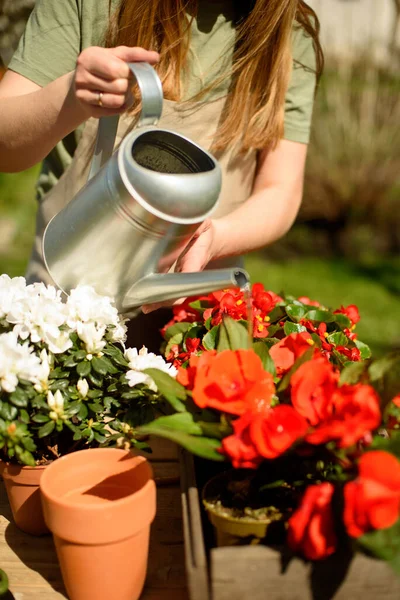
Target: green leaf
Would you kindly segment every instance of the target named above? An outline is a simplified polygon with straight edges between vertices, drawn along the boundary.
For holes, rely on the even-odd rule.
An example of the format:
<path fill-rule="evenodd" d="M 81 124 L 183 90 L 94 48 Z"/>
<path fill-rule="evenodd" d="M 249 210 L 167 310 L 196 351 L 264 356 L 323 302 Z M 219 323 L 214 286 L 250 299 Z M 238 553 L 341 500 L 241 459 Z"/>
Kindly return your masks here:
<path fill-rule="evenodd" d="M 49 416 L 44 414 L 39 414 L 41 413 L 37 414 L 32 417 L 32 421 L 39 424 L 42 423 L 47 423 L 49 420 Z"/>
<path fill-rule="evenodd" d="M 212 307 L 211 306 L 210 302 L 207 300 L 197 300 L 190 303 L 189 306 L 195 310 L 201 313 L 208 308 Z"/>
<path fill-rule="evenodd" d="M 284 325 L 284 332 L 286 336 L 291 335 L 289 334 L 297 333 L 306 332 L 307 328 L 299 324 L 288 321 L 286 321 Z"/>
<path fill-rule="evenodd" d="M 102 388 L 103 384 L 103 376 L 99 375 L 101 374 L 96 374 L 91 371 L 88 376 L 88 380 L 95 386 L 99 388 Z"/>
<path fill-rule="evenodd" d="M 350 320 L 347 316 L 342 313 L 338 313 L 333 315 L 334 317 L 334 322 L 338 324 L 342 329 L 347 329 L 351 328 L 352 324 Z"/>
<path fill-rule="evenodd" d="M 71 355 L 66 357 L 63 363 L 64 367 L 69 368 L 75 367 L 77 365 L 77 361 L 73 355 Z"/>
<path fill-rule="evenodd" d="M 177 443 L 189 451 L 196 455 L 209 460 L 220 461 L 224 461 L 224 456 L 217 451 L 220 446 L 220 440 L 195 435 L 191 435 L 183 431 L 170 428 L 171 427 L 157 425 L 158 418 L 157 420 L 139 428 L 138 431 L 145 434 L 150 434 L 165 438 Z"/>
<path fill-rule="evenodd" d="M 87 352 L 84 350 L 80 350 L 76 352 L 75 352 L 73 356 L 75 360 L 75 361 L 79 362 L 85 359 L 87 355 Z"/>
<path fill-rule="evenodd" d="M 214 327 L 203 336 L 202 343 L 205 349 L 209 351 L 215 349 L 216 347 L 220 327 L 219 325 Z"/>
<path fill-rule="evenodd" d="M 344 368 L 341 373 L 339 383 L 341 385 L 354 385 L 359 382 L 362 377 L 366 371 L 368 366 L 365 362 L 354 362 Z"/>
<path fill-rule="evenodd" d="M 264 369 L 270 373 L 274 376 L 276 375 L 276 370 L 274 362 L 271 357 L 267 345 L 263 342 L 258 342 L 253 343 L 253 349 L 260 358 L 262 362 Z"/>
<path fill-rule="evenodd" d="M 361 359 L 364 360 L 371 358 L 372 353 L 368 345 L 364 343 L 359 340 L 355 340 L 355 344 L 356 346 L 360 351 Z"/>
<path fill-rule="evenodd" d="M 305 315 L 306 313 L 306 309 L 303 305 L 299 304 L 288 304 L 285 309 L 287 314 L 290 318 L 291 319 L 296 322 L 300 321 Z"/>
<path fill-rule="evenodd" d="M 30 420 L 30 417 L 27 411 L 23 409 L 22 408 L 19 412 L 19 419 L 22 423 L 29 424 Z"/>
<path fill-rule="evenodd" d="M 45 437 L 51 434 L 53 431 L 55 427 L 55 422 L 52 420 L 47 423 L 38 429 L 38 437 L 41 438 Z"/>
<path fill-rule="evenodd" d="M 400 553 L 400 518 L 392 527 L 368 532 L 356 540 L 359 546 L 376 557 L 389 562 L 396 573 L 400 575 L 400 563 L 399 559 Z"/>
<path fill-rule="evenodd" d="M 348 338 L 343 332 L 335 332 L 327 336 L 327 342 L 336 346 L 344 346 L 346 347 L 349 343 L 350 340 Z"/>
<path fill-rule="evenodd" d="M 76 370 L 78 374 L 81 378 L 84 378 L 88 376 L 91 371 L 91 362 L 87 360 L 84 360 L 78 364 Z"/>
<path fill-rule="evenodd" d="M 101 357 L 93 357 L 91 361 L 92 369 L 97 373 L 103 376 L 107 374 L 108 372 L 108 366 L 105 360 Z"/>
<path fill-rule="evenodd" d="M 223 349 L 229 349 L 233 350 L 246 349 L 250 348 L 250 339 L 248 330 L 240 323 L 229 317 L 225 317 L 220 326 L 220 337 L 218 345 L 218 351 L 221 352 L 223 346 Z M 228 343 L 228 348 L 225 347 Z"/>
<path fill-rule="evenodd" d="M 68 378 L 70 374 L 69 373 L 69 372 L 62 369 L 62 367 L 55 367 L 57 368 L 51 370 L 49 375 L 49 379 L 61 379 Z"/>
<path fill-rule="evenodd" d="M 331 312 L 318 309 L 308 311 L 303 318 L 312 322 L 324 322 L 326 323 L 335 322 L 336 318 L 336 315 L 333 315 Z"/>
<path fill-rule="evenodd" d="M 8 421 L 12 421 L 17 418 L 18 412 L 17 408 L 16 407 L 11 405 L 6 402 L 3 402 L 0 411 L 0 416 L 4 419 Z"/>
<path fill-rule="evenodd" d="M 18 457 L 19 461 L 28 466 L 35 467 L 36 463 L 32 453 L 26 450 L 24 450 L 19 453 Z"/>
<path fill-rule="evenodd" d="M 88 414 L 88 409 L 86 405 L 87 404 L 81 403 L 79 407 L 79 411 L 76 414 L 77 417 L 82 421 L 87 418 Z"/>
<path fill-rule="evenodd" d="M 272 311 L 268 313 L 269 318 L 271 323 L 276 323 L 274 322 L 279 321 L 286 316 L 285 308 L 281 306 L 276 306 Z"/>
<path fill-rule="evenodd" d="M 186 412 L 186 405 L 182 402 L 186 400 L 187 394 L 186 389 L 167 373 L 153 368 L 142 371 L 152 378 L 156 385 L 160 394 L 165 397 L 165 398 L 176 412 Z"/>
<path fill-rule="evenodd" d="M 377 435 L 374 436 L 372 443 L 369 449 L 374 450 L 382 450 L 392 454 L 400 460 L 400 432 L 395 432 L 397 433 L 392 433 L 390 438 L 384 437 Z"/>
<path fill-rule="evenodd" d="M 94 433 L 94 437 L 95 441 L 96 441 L 101 444 L 102 443 L 104 443 L 107 439 L 107 437 L 95 431 Z"/>
<path fill-rule="evenodd" d="M 165 349 L 164 356 L 166 357 L 170 354 L 171 350 L 174 345 L 180 346 L 182 344 L 183 340 L 183 333 L 180 332 L 171 337 L 168 342 Z"/>
<path fill-rule="evenodd" d="M 225 423 L 219 422 L 214 422 L 198 421 L 197 424 L 201 427 L 202 435 L 208 438 L 212 438 L 220 440 L 232 434 L 233 430 L 231 426 L 226 422 Z"/>
<path fill-rule="evenodd" d="M 19 408 L 24 408 L 28 406 L 28 394 L 18 387 L 16 390 L 9 395 L 9 399 L 11 403 L 15 406 Z"/>
<path fill-rule="evenodd" d="M 168 328 L 165 333 L 165 337 L 166 341 L 168 341 L 177 334 L 182 334 L 182 338 L 183 338 L 183 334 L 187 332 L 193 325 L 192 323 L 184 322 L 180 323 L 176 323 Z"/>
<path fill-rule="evenodd" d="M 202 435 L 203 433 L 202 428 L 199 424 L 195 422 L 192 414 L 188 412 L 184 412 L 167 416 L 163 416 L 156 419 L 149 424 L 149 425 L 163 428 L 165 427 L 172 430 L 185 432 L 191 435 Z M 147 425 L 143 425 L 146 427 Z"/>

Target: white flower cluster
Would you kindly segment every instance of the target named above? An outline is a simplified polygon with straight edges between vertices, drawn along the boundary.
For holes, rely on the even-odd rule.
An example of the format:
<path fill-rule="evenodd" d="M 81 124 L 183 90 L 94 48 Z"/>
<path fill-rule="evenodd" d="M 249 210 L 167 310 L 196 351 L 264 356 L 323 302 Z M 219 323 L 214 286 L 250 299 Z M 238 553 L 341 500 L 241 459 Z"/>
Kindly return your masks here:
<path fill-rule="evenodd" d="M 172 365 L 166 363 L 162 356 L 147 352 L 149 351 L 144 347 L 139 351 L 135 348 L 128 348 L 125 352 L 125 357 L 128 362 L 130 370 L 126 374 L 130 388 L 142 383 L 146 384 L 152 391 L 157 391 L 157 386 L 151 377 L 143 372 L 145 370 L 151 368 L 157 369 L 165 372 L 172 377 L 176 377 L 177 373 L 177 369 Z"/>
<path fill-rule="evenodd" d="M 42 362 L 40 357 L 34 354 L 34 348 L 27 342 L 23 344 L 19 344 L 17 334 L 12 331 L 0 335 L 0 388 L 6 392 L 11 393 L 15 391 L 18 385 L 20 379 L 31 382 L 36 384 L 40 382 L 43 372 Z"/>
<path fill-rule="evenodd" d="M 70 334 L 75 331 L 85 344 L 88 354 L 99 353 L 107 342 L 124 342 L 126 337 L 126 327 L 112 303 L 110 298 L 99 295 L 90 286 L 81 286 L 72 291 L 66 302 L 62 302 L 61 293 L 52 286 L 47 286 L 42 283 L 37 283 L 26 285 L 25 279 L 21 277 L 11 279 L 8 275 L 0 275 L 0 324 L 5 328 L 11 328 L 20 339 L 27 340 L 34 344 L 40 342 L 45 344 L 51 353 L 58 354 L 67 351 L 72 345 Z"/>

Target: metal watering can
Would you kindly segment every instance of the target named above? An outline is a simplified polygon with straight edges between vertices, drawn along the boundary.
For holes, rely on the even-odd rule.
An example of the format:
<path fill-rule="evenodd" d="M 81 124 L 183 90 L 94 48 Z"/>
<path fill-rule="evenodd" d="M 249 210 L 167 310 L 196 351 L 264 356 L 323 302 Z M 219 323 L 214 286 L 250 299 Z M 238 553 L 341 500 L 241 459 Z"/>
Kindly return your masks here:
<path fill-rule="evenodd" d="M 201 223 L 210 216 L 217 204 L 221 188 L 221 169 L 213 156 L 184 136 L 155 126 L 161 115 L 163 102 L 163 95 L 161 83 L 154 69 L 148 63 L 131 63 L 130 68 L 138 84 L 142 99 L 142 109 L 137 128 L 126 136 L 117 150 L 112 155 L 119 117 L 100 118 L 95 150 L 88 182 L 72 201 L 51 220 L 45 231 L 43 239 L 43 253 L 47 270 L 56 284 L 67 294 L 79 284 L 91 285 L 98 293 L 113 297 L 117 308 L 123 315 L 134 316 L 141 305 L 205 293 L 236 286 L 243 287 L 249 282 L 248 274 L 242 269 L 221 269 L 192 273 L 166 272 L 180 255 Z"/>

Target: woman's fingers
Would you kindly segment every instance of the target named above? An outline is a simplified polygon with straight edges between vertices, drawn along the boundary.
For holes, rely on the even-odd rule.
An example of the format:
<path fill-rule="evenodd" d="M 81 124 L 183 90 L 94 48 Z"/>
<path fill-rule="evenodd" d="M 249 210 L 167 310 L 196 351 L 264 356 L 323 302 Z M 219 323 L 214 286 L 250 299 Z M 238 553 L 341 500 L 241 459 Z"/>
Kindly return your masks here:
<path fill-rule="evenodd" d="M 132 81 L 132 74 L 127 63 L 131 62 L 144 61 L 153 64 L 159 59 L 158 53 L 140 48 L 132 48 L 124 46 L 109 48 L 91 47 L 84 50 L 78 57 L 73 86 L 73 92 L 76 98 L 89 116 L 98 117 L 122 112 L 132 105 L 133 101 L 131 89 Z"/>
<path fill-rule="evenodd" d="M 76 91 L 76 96 L 81 102 L 102 108 L 109 109 L 118 110 L 127 108 L 126 96 L 119 94 L 113 94 L 102 92 L 99 90 L 90 90 L 82 89 Z"/>
<path fill-rule="evenodd" d="M 119 78 L 111 80 L 104 79 L 87 71 L 86 72 L 77 74 L 75 81 L 76 89 L 87 89 L 95 91 L 99 91 L 120 95 L 118 94 L 124 95 L 128 92 L 132 84 L 130 80 L 126 78 Z"/>
<path fill-rule="evenodd" d="M 151 64 L 157 63 L 159 59 L 159 54 L 154 51 L 144 49 L 139 47 L 134 47 L 121 46 L 111 49 L 114 55 L 126 63 L 131 62 L 147 62 Z"/>

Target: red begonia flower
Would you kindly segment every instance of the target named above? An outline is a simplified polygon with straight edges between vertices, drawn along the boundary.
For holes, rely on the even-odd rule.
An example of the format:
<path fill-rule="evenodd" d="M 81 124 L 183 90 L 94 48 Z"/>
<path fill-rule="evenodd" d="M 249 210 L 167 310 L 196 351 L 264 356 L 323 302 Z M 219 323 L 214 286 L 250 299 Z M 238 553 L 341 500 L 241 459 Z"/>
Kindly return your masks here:
<path fill-rule="evenodd" d="M 327 419 L 332 412 L 333 408 L 332 398 L 337 386 L 339 374 L 328 360 L 318 353 L 312 360 L 306 362 L 298 368 L 291 378 L 291 400 L 293 405 L 297 412 L 307 419 L 311 425 L 315 425 Z"/>
<path fill-rule="evenodd" d="M 211 352 L 206 352 L 197 359 L 193 391 L 193 400 L 201 408 L 213 408 L 229 414 L 241 415 L 250 409 L 254 410 L 270 406 L 271 400 L 275 392 L 275 388 L 272 375 L 264 370 L 261 360 L 253 350 L 239 350 L 235 351 L 227 350 L 220 353 L 215 353 L 210 357 Z"/>
<path fill-rule="evenodd" d="M 345 505 L 344 510 L 344 521 L 348 534 L 352 537 L 356 538 L 371 530 L 388 528 L 398 521 L 400 514 L 400 461 L 393 455 L 384 451 L 370 451 L 362 456 L 359 463 L 359 475 L 357 479 L 346 484 L 344 490 Z"/>
<path fill-rule="evenodd" d="M 284 338 L 270 348 L 270 355 L 275 365 L 278 376 L 282 376 L 291 369 L 297 359 L 313 345 L 313 341 L 311 335 L 307 332 L 303 332 L 299 333 L 293 333 Z"/>
<path fill-rule="evenodd" d="M 308 434 L 306 440 L 312 444 L 321 444 L 332 440 L 336 441 L 339 447 L 344 448 L 351 446 L 364 437 L 367 433 L 372 431 L 380 425 L 381 419 L 381 415 L 379 399 L 374 389 L 368 385 L 357 384 L 353 386 L 344 385 L 336 390 L 333 397 L 333 409 L 328 417 L 316 427 L 315 431 Z"/>
<path fill-rule="evenodd" d="M 295 552 L 299 553 L 309 560 L 320 560 L 329 556 L 335 552 L 337 545 L 337 540 L 331 503 L 334 487 L 331 483 L 326 482 L 319 485 L 315 485 L 308 487 L 302 499 L 300 506 L 293 514 L 289 520 L 288 539 L 287 537 L 289 547 Z"/>

